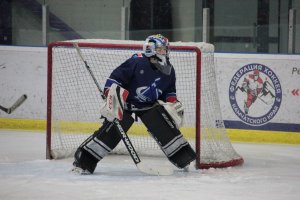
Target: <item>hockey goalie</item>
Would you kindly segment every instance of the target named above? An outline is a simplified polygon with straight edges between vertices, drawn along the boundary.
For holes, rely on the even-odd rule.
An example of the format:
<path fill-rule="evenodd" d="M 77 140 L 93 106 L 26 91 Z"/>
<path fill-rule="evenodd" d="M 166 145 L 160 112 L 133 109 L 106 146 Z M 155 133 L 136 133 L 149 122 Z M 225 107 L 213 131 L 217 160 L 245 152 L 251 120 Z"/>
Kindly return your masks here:
<path fill-rule="evenodd" d="M 175 71 L 169 60 L 169 43 L 167 38 L 159 34 L 147 37 L 143 46 L 143 52 L 134 55 L 112 71 L 105 84 L 104 91 L 107 98 L 101 107 L 101 114 L 105 119 L 104 124 L 80 145 L 74 155 L 73 171 L 82 174 L 92 174 L 97 166 L 97 163 L 117 146 L 121 139 L 118 129 L 113 121 L 118 118 L 124 131 L 127 132 L 134 122 L 132 115 L 133 113 L 141 120 L 157 143 L 170 162 L 179 168 L 186 168 L 190 163 L 196 159 L 196 154 L 179 130 L 183 123 L 184 109 L 182 103 L 177 99 L 176 90 L 176 80 Z"/>

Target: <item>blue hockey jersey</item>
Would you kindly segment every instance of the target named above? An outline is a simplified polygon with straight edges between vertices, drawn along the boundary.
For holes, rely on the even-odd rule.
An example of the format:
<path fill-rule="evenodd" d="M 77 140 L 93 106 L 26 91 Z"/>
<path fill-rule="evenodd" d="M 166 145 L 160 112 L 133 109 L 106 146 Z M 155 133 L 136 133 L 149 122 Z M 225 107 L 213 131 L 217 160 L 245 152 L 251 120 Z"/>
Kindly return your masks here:
<path fill-rule="evenodd" d="M 154 65 L 150 63 L 149 58 L 142 54 L 135 54 L 123 63 L 118 67 L 114 69 L 110 76 L 107 80 L 104 89 L 107 90 L 114 82 L 130 92 L 127 99 L 127 103 L 132 106 L 140 109 L 152 106 L 158 99 L 164 101 L 173 101 L 176 97 L 176 80 L 175 71 L 173 67 L 169 76 L 159 71 Z"/>

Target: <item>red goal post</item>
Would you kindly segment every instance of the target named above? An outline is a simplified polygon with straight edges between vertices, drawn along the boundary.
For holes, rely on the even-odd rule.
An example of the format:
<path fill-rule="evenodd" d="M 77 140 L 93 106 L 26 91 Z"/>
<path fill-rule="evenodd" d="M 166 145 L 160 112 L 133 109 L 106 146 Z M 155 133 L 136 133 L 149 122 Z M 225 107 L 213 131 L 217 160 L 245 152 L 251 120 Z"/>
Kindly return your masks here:
<path fill-rule="evenodd" d="M 48 159 L 72 156 L 77 147 L 94 131 L 99 128 L 101 123 L 99 111 L 99 106 L 102 100 L 77 53 L 73 46 L 74 42 L 78 43 L 89 65 L 102 86 L 113 69 L 122 63 L 134 53 L 142 51 L 142 41 L 100 40 L 77 40 L 56 42 L 49 44 L 48 49 L 47 129 L 47 147 L 46 151 Z M 213 45 L 205 43 L 184 43 L 178 42 L 170 44 L 170 60 L 175 69 L 177 81 L 176 87 L 178 96 L 185 106 L 185 125 L 181 131 L 193 146 L 197 154 L 196 168 L 225 167 L 243 164 L 243 158 L 236 153 L 229 140 L 222 118 L 218 96 L 213 57 Z M 142 154 L 161 155 L 161 151 L 139 121 L 127 132 L 138 152 Z M 126 152 L 120 143 L 114 152 L 120 153 Z"/>

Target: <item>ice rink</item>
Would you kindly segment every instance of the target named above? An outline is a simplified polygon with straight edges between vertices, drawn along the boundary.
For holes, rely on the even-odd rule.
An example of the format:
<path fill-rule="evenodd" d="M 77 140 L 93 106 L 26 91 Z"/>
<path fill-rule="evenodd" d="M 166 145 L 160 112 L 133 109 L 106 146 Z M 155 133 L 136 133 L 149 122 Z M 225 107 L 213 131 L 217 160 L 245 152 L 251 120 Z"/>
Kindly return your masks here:
<path fill-rule="evenodd" d="M 300 146 L 285 145 L 251 144 L 237 143 L 233 144 L 238 153 L 242 155 L 245 161 L 244 166 L 224 169 L 195 170 L 191 168 L 189 172 L 175 171 L 173 176 L 152 176 L 143 174 L 137 170 L 129 156 L 108 156 L 101 161 L 93 175 L 80 176 L 69 172 L 72 166 L 72 159 L 56 160 L 45 160 L 45 132 L 10 131 L 0 130 L 0 200 L 89 200 L 96 199 L 103 200 L 107 199 L 126 200 L 158 200 L 162 199 L 179 200 L 202 200 L 249 200 L 300 200 Z"/>

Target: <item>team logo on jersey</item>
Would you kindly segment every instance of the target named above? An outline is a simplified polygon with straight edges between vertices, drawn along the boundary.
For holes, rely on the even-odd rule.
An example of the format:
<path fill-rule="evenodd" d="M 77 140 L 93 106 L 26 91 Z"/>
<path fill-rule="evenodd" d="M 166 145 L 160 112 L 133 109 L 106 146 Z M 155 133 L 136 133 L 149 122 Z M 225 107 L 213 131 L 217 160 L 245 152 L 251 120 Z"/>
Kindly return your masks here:
<path fill-rule="evenodd" d="M 149 86 L 145 86 L 139 87 L 136 89 L 136 93 L 137 95 L 135 97 L 138 101 L 143 102 L 150 102 L 154 100 L 157 100 L 158 98 L 162 93 L 162 91 L 158 88 L 158 84 L 161 79 L 162 78 L 158 78 Z"/>
<path fill-rule="evenodd" d="M 259 126 L 265 124 L 271 120 L 277 113 L 280 107 L 282 100 L 282 91 L 280 82 L 277 76 L 270 68 L 266 66 L 261 64 L 254 63 L 246 65 L 241 68 L 236 72 L 231 80 L 229 88 L 229 100 L 232 108 L 235 114 L 245 123 L 250 125 Z"/>

